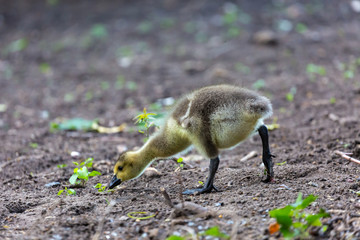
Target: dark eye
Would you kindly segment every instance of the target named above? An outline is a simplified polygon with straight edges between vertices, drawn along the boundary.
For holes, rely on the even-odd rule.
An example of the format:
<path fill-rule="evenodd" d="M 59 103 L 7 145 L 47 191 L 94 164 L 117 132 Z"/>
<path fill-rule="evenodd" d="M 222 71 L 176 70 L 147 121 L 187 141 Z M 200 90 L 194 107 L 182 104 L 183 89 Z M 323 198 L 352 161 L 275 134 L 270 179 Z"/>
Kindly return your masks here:
<path fill-rule="evenodd" d="M 118 166 L 118 170 L 121 171 L 123 170 L 123 167 L 122 166 Z"/>

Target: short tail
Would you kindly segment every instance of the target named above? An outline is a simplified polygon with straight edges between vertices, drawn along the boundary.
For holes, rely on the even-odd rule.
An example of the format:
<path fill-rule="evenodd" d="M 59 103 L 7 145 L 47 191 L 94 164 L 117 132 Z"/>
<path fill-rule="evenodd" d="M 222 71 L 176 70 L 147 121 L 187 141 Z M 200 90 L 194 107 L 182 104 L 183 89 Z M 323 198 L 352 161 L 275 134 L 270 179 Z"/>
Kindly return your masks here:
<path fill-rule="evenodd" d="M 249 102 L 248 108 L 251 113 L 254 113 L 262 116 L 263 119 L 267 118 L 271 116 L 273 112 L 271 103 L 269 99 L 265 97 L 261 96 L 256 99 L 256 100 Z"/>

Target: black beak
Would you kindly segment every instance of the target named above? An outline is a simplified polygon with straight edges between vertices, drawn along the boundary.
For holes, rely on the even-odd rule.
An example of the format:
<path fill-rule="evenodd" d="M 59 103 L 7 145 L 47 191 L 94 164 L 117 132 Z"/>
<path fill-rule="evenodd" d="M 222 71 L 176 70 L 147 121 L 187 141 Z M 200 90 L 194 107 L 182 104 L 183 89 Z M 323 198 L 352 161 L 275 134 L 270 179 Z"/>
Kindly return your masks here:
<path fill-rule="evenodd" d="M 109 189 L 112 189 L 117 186 L 121 184 L 121 180 L 116 177 L 116 175 L 114 175 L 110 182 L 109 187 Z"/>

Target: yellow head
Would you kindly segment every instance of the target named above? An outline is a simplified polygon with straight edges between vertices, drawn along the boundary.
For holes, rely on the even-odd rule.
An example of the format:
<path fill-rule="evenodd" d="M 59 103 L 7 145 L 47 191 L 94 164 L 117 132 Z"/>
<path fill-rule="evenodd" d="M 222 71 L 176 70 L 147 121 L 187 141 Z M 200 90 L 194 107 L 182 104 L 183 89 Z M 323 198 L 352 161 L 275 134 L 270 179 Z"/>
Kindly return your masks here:
<path fill-rule="evenodd" d="M 142 173 L 146 166 L 142 166 L 141 161 L 137 161 L 138 159 L 137 154 L 134 152 L 129 151 L 121 154 L 116 162 L 116 163 L 114 167 L 114 175 L 111 181 L 110 180 L 109 188 L 111 189 L 117 186 L 123 182 L 137 177 Z"/>

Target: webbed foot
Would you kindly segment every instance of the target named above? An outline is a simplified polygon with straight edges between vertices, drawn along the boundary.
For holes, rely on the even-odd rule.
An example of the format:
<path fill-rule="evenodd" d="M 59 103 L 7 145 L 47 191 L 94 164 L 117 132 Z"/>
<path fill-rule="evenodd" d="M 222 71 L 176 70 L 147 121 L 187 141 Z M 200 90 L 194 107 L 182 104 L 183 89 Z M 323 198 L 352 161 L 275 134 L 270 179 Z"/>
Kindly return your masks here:
<path fill-rule="evenodd" d="M 194 195 L 206 193 L 210 193 L 213 189 L 217 192 L 220 191 L 213 185 L 205 187 L 202 188 L 192 189 L 185 190 L 182 194 L 187 195 L 191 195 L 195 194 Z"/>

